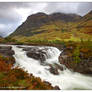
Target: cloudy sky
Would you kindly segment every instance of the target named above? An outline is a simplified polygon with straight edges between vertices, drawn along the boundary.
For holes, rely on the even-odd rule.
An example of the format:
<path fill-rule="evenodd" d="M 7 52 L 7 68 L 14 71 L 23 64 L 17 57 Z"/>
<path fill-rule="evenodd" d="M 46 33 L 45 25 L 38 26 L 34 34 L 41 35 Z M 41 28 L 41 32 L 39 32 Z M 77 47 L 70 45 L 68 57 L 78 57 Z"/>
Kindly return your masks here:
<path fill-rule="evenodd" d="M 8 35 L 14 31 L 21 23 L 22 25 L 22 21 L 23 23 L 29 15 L 39 12 L 43 12 L 49 14 L 55 12 L 73 13 L 74 13 L 78 14 L 82 16 L 86 14 L 87 13 L 92 10 L 92 2 L 90 3 L 83 2 L 81 3 L 35 3 L 17 2 L 19 3 L 15 2 L 11 3 L 12 2 L 3 2 L 5 3 L 0 2 L 0 36 L 4 36 L 4 37 Z"/>

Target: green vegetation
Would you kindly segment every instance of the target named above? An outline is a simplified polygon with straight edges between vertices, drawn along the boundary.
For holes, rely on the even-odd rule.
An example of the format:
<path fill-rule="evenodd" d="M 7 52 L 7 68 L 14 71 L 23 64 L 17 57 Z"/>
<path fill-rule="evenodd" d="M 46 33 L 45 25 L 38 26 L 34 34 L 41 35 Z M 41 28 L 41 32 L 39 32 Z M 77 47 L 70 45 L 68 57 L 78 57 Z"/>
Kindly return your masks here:
<path fill-rule="evenodd" d="M 61 29 L 61 32 L 67 32 L 67 29 Z"/>
<path fill-rule="evenodd" d="M 73 53 L 73 58 L 75 63 L 79 63 L 81 60 L 79 56 L 80 56 L 80 52 L 79 47 L 76 47 Z"/>
<path fill-rule="evenodd" d="M 72 41 L 66 42 L 65 43 L 66 48 L 72 48 L 72 50 L 68 51 L 68 56 L 71 56 L 73 58 L 73 62 L 78 63 L 83 62 L 84 59 L 88 60 L 89 59 L 92 57 L 92 41 L 90 40 L 84 41 L 86 40 L 81 39 L 81 41 L 80 42 L 76 42 Z"/>

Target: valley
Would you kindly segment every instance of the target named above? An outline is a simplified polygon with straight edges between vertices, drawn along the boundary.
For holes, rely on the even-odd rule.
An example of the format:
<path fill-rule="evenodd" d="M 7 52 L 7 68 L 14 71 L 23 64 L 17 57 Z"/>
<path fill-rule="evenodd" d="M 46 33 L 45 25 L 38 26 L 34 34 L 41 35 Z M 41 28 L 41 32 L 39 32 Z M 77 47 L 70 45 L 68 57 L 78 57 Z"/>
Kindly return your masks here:
<path fill-rule="evenodd" d="M 21 25 L 12 33 L 8 36 L 4 38 L 0 36 L 0 89 L 20 89 L 25 90 L 23 89 L 34 90 L 66 90 L 83 89 L 81 90 L 88 89 L 88 90 L 92 89 L 92 11 L 90 11 L 90 12 L 83 16 L 82 16 L 75 14 L 56 13 L 48 14 L 50 15 L 41 12 L 28 16 L 28 17 L 25 22 Z M 12 87 L 13 86 L 16 88 L 7 88 L 8 86 Z M 8 78 L 9 76 L 10 80 Z"/>

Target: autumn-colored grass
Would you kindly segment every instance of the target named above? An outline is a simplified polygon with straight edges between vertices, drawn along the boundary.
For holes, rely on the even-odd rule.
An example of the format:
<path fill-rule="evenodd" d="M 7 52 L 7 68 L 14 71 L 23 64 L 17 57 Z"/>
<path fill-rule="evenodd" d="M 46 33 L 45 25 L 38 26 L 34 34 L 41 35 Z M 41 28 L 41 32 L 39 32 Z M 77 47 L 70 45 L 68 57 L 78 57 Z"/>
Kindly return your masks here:
<path fill-rule="evenodd" d="M 12 64 L 7 64 L 6 62 L 1 59 L 1 56 L 0 59 L 0 90 L 11 90 L 9 89 L 16 90 L 21 90 L 19 89 L 24 90 L 48 90 L 55 89 L 49 84 L 47 84 L 40 79 L 41 78 L 35 77 L 31 74 L 29 75 L 28 73 L 23 71 L 22 69 L 18 68 L 13 68 L 12 70 Z"/>

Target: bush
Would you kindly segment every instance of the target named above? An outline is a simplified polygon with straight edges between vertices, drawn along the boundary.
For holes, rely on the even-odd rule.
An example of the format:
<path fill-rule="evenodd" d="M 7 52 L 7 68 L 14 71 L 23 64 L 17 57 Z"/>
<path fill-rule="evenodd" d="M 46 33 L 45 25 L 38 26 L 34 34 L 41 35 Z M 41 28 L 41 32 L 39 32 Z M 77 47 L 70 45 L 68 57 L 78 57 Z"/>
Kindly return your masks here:
<path fill-rule="evenodd" d="M 79 47 L 76 47 L 73 53 L 73 58 L 75 63 L 79 63 L 81 60 L 79 56 L 80 56 L 80 52 Z"/>

